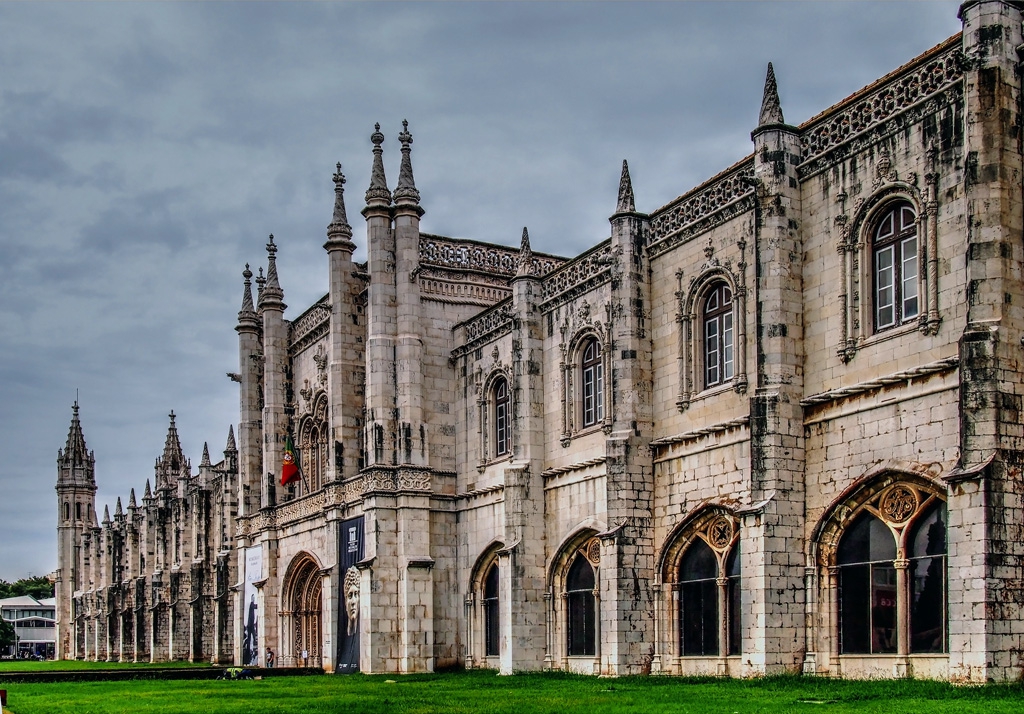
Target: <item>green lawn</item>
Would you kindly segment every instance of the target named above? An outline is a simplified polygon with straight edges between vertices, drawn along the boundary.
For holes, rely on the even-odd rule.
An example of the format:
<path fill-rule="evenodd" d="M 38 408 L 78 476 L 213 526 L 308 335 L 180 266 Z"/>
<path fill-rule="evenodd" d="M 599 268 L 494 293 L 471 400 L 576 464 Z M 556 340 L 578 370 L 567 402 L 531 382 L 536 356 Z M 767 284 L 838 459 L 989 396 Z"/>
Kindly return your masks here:
<path fill-rule="evenodd" d="M 192 663 L 180 661 L 173 662 L 151 663 L 88 662 L 73 660 L 64 660 L 58 661 L 46 660 L 41 662 L 33 660 L 0 660 L 0 674 L 20 672 L 71 671 L 106 669 L 151 668 L 210 667 L 210 663 Z"/>
<path fill-rule="evenodd" d="M 7 714 L 55 714 L 174 713 L 195 710 L 207 714 L 261 713 L 432 714 L 444 712 L 459 714 L 607 714 L 629 712 L 649 714 L 788 712 L 885 712 L 889 714 L 958 712 L 1020 712 L 1024 706 L 1023 686 L 954 687 L 941 683 L 904 680 L 861 682 L 789 677 L 742 680 L 683 679 L 664 677 L 606 679 L 558 674 L 524 674 L 508 677 L 478 671 L 460 674 L 290 677 L 250 681 L 151 681 L 9 685 Z"/>

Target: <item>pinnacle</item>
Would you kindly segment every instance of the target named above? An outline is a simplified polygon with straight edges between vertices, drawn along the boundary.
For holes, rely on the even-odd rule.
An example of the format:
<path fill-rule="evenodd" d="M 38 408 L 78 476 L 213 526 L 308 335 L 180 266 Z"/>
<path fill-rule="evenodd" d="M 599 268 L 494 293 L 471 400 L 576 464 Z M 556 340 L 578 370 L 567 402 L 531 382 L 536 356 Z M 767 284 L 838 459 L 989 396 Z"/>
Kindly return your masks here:
<path fill-rule="evenodd" d="M 242 302 L 241 309 L 239 313 L 239 320 L 246 318 L 251 318 L 255 317 L 255 308 L 252 295 L 251 286 L 251 279 L 253 274 L 248 263 L 246 263 L 245 268 L 242 273 L 244 281 L 243 297 Z"/>
<path fill-rule="evenodd" d="M 413 141 L 412 135 L 408 131 L 408 120 L 403 120 L 403 130 L 398 137 L 402 145 L 401 151 L 402 155 L 398 182 L 394 196 L 396 203 L 400 202 L 419 205 L 420 195 L 415 186 L 411 161 L 411 145 Z"/>
<path fill-rule="evenodd" d="M 59 452 L 59 461 L 64 467 L 83 466 L 89 463 L 89 456 L 79 418 L 79 406 L 77 400 L 73 404 L 73 414 L 65 447 L 63 451 Z"/>
<path fill-rule="evenodd" d="M 104 515 L 102 523 L 104 524 L 108 524 L 111 522 L 109 510 L 109 506 L 105 504 L 104 511 Z"/>
<path fill-rule="evenodd" d="M 134 488 L 130 489 L 129 504 L 129 509 L 135 509 L 139 506 L 137 506 L 136 494 Z"/>
<path fill-rule="evenodd" d="M 122 506 L 122 502 L 120 497 L 118 497 L 116 502 L 115 513 L 115 519 L 124 515 Z"/>
<path fill-rule="evenodd" d="M 348 222 L 344 198 L 344 186 L 346 179 L 342 171 L 342 166 L 339 161 L 336 165 L 337 170 L 333 177 L 335 188 L 335 203 L 332 221 L 327 228 L 328 243 L 323 246 L 329 250 L 335 248 L 343 248 L 354 251 L 356 245 L 351 242 L 352 232 L 351 226 Z"/>
<path fill-rule="evenodd" d="M 150 480 L 147 477 L 144 494 L 144 499 L 152 499 L 152 492 Z"/>
<path fill-rule="evenodd" d="M 624 158 L 622 165 L 616 210 L 616 213 L 631 212 L 635 212 L 635 203 L 633 190 L 627 162 Z"/>
<path fill-rule="evenodd" d="M 283 301 L 283 291 L 279 282 L 276 264 L 276 256 L 278 248 L 274 242 L 274 235 L 270 234 L 266 248 L 268 255 L 268 264 L 265 284 L 260 291 L 259 303 L 261 308 L 272 304 L 283 311 L 284 307 Z"/>
<path fill-rule="evenodd" d="M 233 452 L 237 450 L 233 429 L 233 425 L 229 425 L 229 431 L 225 448 L 225 452 Z"/>
<path fill-rule="evenodd" d="M 769 61 L 768 65 L 758 126 L 762 126 L 774 124 L 784 124 L 785 122 L 778 93 L 778 88 L 772 63 Z"/>
<path fill-rule="evenodd" d="M 521 246 L 517 264 L 517 276 L 528 276 L 534 274 L 534 269 L 532 251 L 527 227 L 524 226 L 521 239 Z"/>
<path fill-rule="evenodd" d="M 201 461 L 200 466 L 210 466 L 211 464 L 208 446 L 208 442 L 204 442 L 202 458 Z"/>
<path fill-rule="evenodd" d="M 381 146 L 384 140 L 384 136 L 380 131 L 380 124 L 376 123 L 374 132 L 370 138 L 374 146 L 373 151 L 374 156 L 371 174 L 371 183 L 365 195 L 366 204 L 375 203 L 382 203 L 386 206 L 391 204 L 392 197 L 387 185 L 382 156 L 383 152 Z"/>

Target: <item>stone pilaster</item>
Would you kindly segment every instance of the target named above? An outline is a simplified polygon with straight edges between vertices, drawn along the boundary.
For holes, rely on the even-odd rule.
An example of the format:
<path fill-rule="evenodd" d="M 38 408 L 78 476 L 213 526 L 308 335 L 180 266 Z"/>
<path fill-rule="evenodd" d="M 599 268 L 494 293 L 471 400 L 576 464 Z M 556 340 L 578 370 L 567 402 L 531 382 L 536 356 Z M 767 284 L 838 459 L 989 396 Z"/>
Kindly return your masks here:
<path fill-rule="evenodd" d="M 611 403 L 606 405 L 606 495 L 609 532 L 603 535 L 600 574 L 600 651 L 602 673 L 621 675 L 642 673 L 653 647 L 653 601 L 650 587 L 654 579 L 653 497 L 654 485 L 650 446 L 653 429 L 653 389 L 652 350 L 648 310 L 651 303 L 646 238 L 648 231 L 647 216 L 635 211 L 633 190 L 627 164 L 623 161 L 616 211 L 611 217 L 612 283 L 607 318 L 610 343 L 604 346 L 612 356 L 605 363 L 613 366 L 606 376 Z"/>
<path fill-rule="evenodd" d="M 757 355 L 756 390 L 750 401 L 751 456 L 750 477 L 751 508 L 745 514 L 742 534 L 742 652 L 747 674 L 770 674 L 801 669 L 804 649 L 804 433 L 802 408 L 799 403 L 803 393 L 803 353 L 801 194 L 796 170 L 801 154 L 799 132 L 784 122 L 773 70 L 769 65 L 759 125 L 752 135 L 754 146 L 754 170 L 757 187 L 757 218 L 754 252 L 756 263 L 755 336 Z"/>
<path fill-rule="evenodd" d="M 960 342 L 961 416 L 960 467 L 949 477 L 948 514 L 949 631 L 950 677 L 955 680 L 977 682 L 1019 678 L 1020 641 L 1024 635 L 1024 597 L 1018 580 L 1024 563 L 1024 497 L 1019 484 L 1020 465 L 1024 459 L 1024 427 L 1021 422 L 1024 399 L 1020 336 L 1024 330 L 1024 247 L 1019 239 L 1024 225 L 1020 184 L 1022 167 L 1020 124 L 1021 83 L 1016 49 L 1021 45 L 1022 3 L 991 0 L 962 3 L 960 13 L 963 24 L 964 79 L 966 112 L 967 285 L 968 317 Z"/>

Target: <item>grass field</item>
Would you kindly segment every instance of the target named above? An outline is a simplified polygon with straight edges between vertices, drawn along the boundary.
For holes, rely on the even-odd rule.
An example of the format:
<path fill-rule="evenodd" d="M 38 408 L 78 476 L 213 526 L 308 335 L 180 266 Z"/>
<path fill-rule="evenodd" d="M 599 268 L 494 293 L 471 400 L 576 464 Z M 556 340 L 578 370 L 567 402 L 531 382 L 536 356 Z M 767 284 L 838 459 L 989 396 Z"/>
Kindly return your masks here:
<path fill-rule="evenodd" d="M 664 677 L 606 679 L 560 674 L 523 674 L 502 678 L 490 672 L 477 671 L 460 674 L 290 677 L 250 681 L 150 681 L 8 685 L 8 714 L 68 714 L 175 713 L 194 710 L 207 714 L 234 714 L 240 712 L 322 714 L 433 714 L 441 712 L 460 714 L 616 714 L 627 712 L 659 714 L 814 712 L 958 713 L 971 712 L 1020 712 L 1024 706 L 1024 686 L 955 687 L 942 683 L 907 680 L 859 682 L 791 677 L 777 677 L 754 680 L 683 679 Z"/>
<path fill-rule="evenodd" d="M 187 667 L 210 667 L 210 663 L 192 663 L 183 661 L 155 663 L 90 662 L 71 660 L 52 661 L 18 660 L 0 660 L 0 673 L 60 671 L 74 671 L 107 669 Z"/>

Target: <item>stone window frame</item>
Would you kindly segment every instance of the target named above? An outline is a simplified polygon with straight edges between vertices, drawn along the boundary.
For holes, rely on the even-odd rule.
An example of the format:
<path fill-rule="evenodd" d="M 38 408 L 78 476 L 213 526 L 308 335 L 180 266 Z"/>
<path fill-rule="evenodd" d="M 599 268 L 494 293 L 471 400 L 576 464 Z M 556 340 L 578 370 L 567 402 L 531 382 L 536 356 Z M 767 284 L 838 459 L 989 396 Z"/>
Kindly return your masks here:
<path fill-rule="evenodd" d="M 505 551 L 504 542 L 495 540 L 488 545 L 477 559 L 470 573 L 468 592 L 465 602 L 468 627 L 467 626 L 466 663 L 467 670 L 500 656 L 500 644 L 498 655 L 487 655 L 486 640 L 488 622 L 484 595 L 487 577 L 494 566 L 499 568 L 498 628 L 500 633 L 501 594 L 500 589 L 500 557 Z"/>
<path fill-rule="evenodd" d="M 655 654 L 660 662 L 666 657 L 674 660 L 676 671 L 680 671 L 683 658 L 718 662 L 718 671 L 725 671 L 727 657 L 739 657 L 742 652 L 742 612 L 731 606 L 728 591 L 730 577 L 727 572 L 729 561 L 734 552 L 738 557 L 741 538 L 740 520 L 732 510 L 719 504 L 699 509 L 677 525 L 667 539 L 659 560 L 659 571 L 661 596 L 656 602 Z M 682 588 L 679 574 L 683 559 L 697 540 L 701 540 L 715 553 L 718 567 L 718 621 L 719 655 L 683 655 L 681 627 Z M 742 592 L 742 568 L 734 587 Z M 734 654 L 730 654 L 734 637 L 739 639 Z M 658 631 L 663 632 L 665 636 L 659 636 Z"/>
<path fill-rule="evenodd" d="M 325 391 L 321 390 L 311 400 L 312 409 L 300 418 L 297 431 L 298 438 L 296 447 L 299 452 L 299 464 L 303 478 L 298 488 L 300 496 L 320 490 L 327 481 L 330 461 L 329 446 L 329 425 L 327 415 L 327 396 Z"/>
<path fill-rule="evenodd" d="M 842 319 L 837 354 L 844 363 L 850 362 L 861 348 L 873 342 L 899 336 L 916 329 L 927 335 L 936 335 L 941 321 L 938 296 L 937 195 L 937 174 L 929 173 L 926 177 L 926 190 L 922 193 L 916 186 L 900 181 L 885 183 L 865 200 L 858 200 L 853 209 L 852 219 L 845 211 L 834 219 L 838 230 L 837 252 L 841 255 L 840 300 Z M 917 216 L 918 312 L 917 317 L 882 329 L 875 329 L 874 232 L 879 222 L 892 207 L 903 202 L 908 203 Z M 846 196 L 844 192 L 839 198 L 845 206 Z"/>
<path fill-rule="evenodd" d="M 510 383 L 508 379 L 502 375 L 496 378 L 491 388 L 492 392 L 494 444 L 495 458 L 510 455 L 512 442 L 511 434 L 512 428 L 512 414 L 511 410 L 512 404 Z"/>
<path fill-rule="evenodd" d="M 484 380 L 478 392 L 478 447 L 479 451 L 478 470 L 482 470 L 489 464 L 511 459 L 515 445 L 515 435 L 513 415 L 515 411 L 515 402 L 511 369 L 499 363 L 493 367 Z M 500 379 L 504 380 L 508 390 L 508 451 L 497 453 L 497 426 L 495 422 L 497 415 L 496 388 Z"/>
<path fill-rule="evenodd" d="M 911 653 L 910 648 L 910 604 L 911 594 L 909 578 L 908 538 L 921 518 L 938 502 L 945 505 L 948 525 L 948 495 L 944 487 L 917 473 L 888 467 L 862 478 L 846 489 L 826 510 L 812 534 L 811 540 L 814 577 L 819 580 L 816 588 L 811 582 L 811 596 L 824 605 L 819 611 L 819 624 L 828 635 L 830 660 L 836 661 L 845 656 L 902 660 L 904 670 L 908 657 L 916 654 L 948 656 L 949 610 L 943 611 L 944 649 L 941 653 Z M 891 531 L 896 542 L 896 557 L 893 562 L 896 573 L 896 651 L 889 653 L 842 653 L 840 646 L 841 630 L 838 551 L 840 542 L 847 531 L 865 512 L 878 519 Z M 943 582 L 944 591 L 948 593 L 948 530 Z M 913 500 L 913 509 L 906 511 L 907 493 Z"/>
<path fill-rule="evenodd" d="M 676 274 L 680 284 L 676 293 L 677 309 L 676 319 L 678 324 L 677 363 L 679 388 L 676 405 L 680 412 L 686 411 L 696 396 L 706 393 L 714 393 L 730 385 L 737 394 L 745 394 L 748 384 L 746 369 L 746 288 L 740 279 L 725 265 L 714 265 L 705 269 L 690 281 L 688 289 L 683 289 L 681 272 Z M 704 305 L 711 291 L 723 283 L 732 292 L 733 366 L 733 377 L 705 387 Z"/>
<path fill-rule="evenodd" d="M 557 661 L 561 663 L 561 670 L 570 671 L 570 661 L 592 660 L 592 672 L 600 675 L 602 654 L 601 631 L 601 556 L 602 544 L 598 529 L 593 527 L 582 527 L 564 541 L 549 565 L 547 578 L 550 591 L 555 595 L 549 614 L 547 652 L 545 660 L 553 665 Z M 567 590 L 567 577 L 578 555 L 584 557 L 594 570 L 594 630 L 595 650 L 594 655 L 569 655 L 569 594 Z"/>
<path fill-rule="evenodd" d="M 574 437 L 600 429 L 609 434 L 612 424 L 611 365 L 611 342 L 598 326 L 589 325 L 577 331 L 567 345 L 563 345 L 563 359 L 560 365 L 562 376 L 562 446 L 566 448 Z M 599 357 L 602 374 L 601 383 L 602 417 L 584 426 L 584 372 L 583 359 L 586 347 L 590 344 L 595 344 Z"/>

